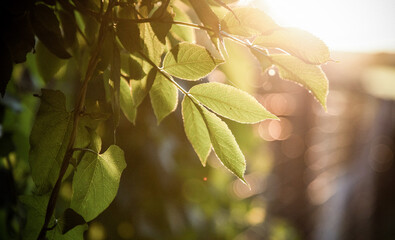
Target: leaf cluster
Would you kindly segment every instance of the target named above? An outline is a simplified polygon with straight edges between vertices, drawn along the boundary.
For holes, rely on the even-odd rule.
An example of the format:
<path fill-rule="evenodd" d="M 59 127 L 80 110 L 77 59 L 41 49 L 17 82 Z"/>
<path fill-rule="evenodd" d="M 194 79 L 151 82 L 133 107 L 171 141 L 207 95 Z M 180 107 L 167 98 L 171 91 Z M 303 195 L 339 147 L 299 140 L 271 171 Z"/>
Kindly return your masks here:
<path fill-rule="evenodd" d="M 30 153 L 29 162 L 36 191 L 34 196 L 25 196 L 20 199 L 28 208 L 28 222 L 24 235 L 25 239 L 82 239 L 82 234 L 86 229 L 86 224 L 106 209 L 116 196 L 122 172 L 126 167 L 124 153 L 116 144 L 115 137 L 113 143 L 102 150 L 101 130 L 104 122 L 113 124 L 108 126 L 115 135 L 122 115 L 131 123 L 135 124 L 140 105 L 148 95 L 158 124 L 177 109 L 181 92 L 182 96 L 181 110 L 185 134 L 204 167 L 212 150 L 227 169 L 245 183 L 246 161 L 233 134 L 222 118 L 226 118 L 239 123 L 252 124 L 268 119 L 278 119 L 248 93 L 230 85 L 213 82 L 204 83 L 200 81 L 225 62 L 226 49 L 225 38 L 245 46 L 256 58 L 265 72 L 274 66 L 278 70 L 280 77 L 297 83 L 308 89 L 325 109 L 328 90 L 328 82 L 320 66 L 330 60 L 328 49 L 321 40 L 302 30 L 282 27 L 262 11 L 251 8 L 230 8 L 228 4 L 235 1 L 213 1 L 191 0 L 187 1 L 165 0 L 124 1 L 108 0 L 99 1 L 63 0 L 26 1 L 16 2 L 8 0 L 1 10 L 5 30 L 1 41 L 3 67 L 0 94 L 4 94 L 12 72 L 13 64 L 26 61 L 26 54 L 35 49 L 37 70 L 44 82 L 49 83 L 62 76 L 58 81 L 71 81 L 69 76 L 58 72 L 77 73 L 71 77 L 80 78 L 78 90 L 70 99 L 75 99 L 74 108 L 68 108 L 66 95 L 58 90 L 42 89 L 39 97 L 41 102 L 30 136 Z M 72 196 L 68 207 L 59 213 L 54 212 L 61 184 L 66 178 L 72 182 Z M 213 52 L 195 42 L 194 28 L 207 32 L 214 47 Z M 213 3 L 229 12 L 221 20 L 212 9 Z M 203 25 L 193 23 L 185 9 L 192 9 Z M 197 83 L 187 91 L 184 87 L 190 82 Z"/>

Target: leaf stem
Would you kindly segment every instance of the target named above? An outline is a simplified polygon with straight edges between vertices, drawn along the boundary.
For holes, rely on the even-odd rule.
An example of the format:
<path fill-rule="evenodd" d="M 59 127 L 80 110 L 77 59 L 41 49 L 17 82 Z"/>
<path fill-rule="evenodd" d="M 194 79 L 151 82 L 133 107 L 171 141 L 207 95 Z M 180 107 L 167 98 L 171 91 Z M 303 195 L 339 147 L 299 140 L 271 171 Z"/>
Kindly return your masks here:
<path fill-rule="evenodd" d="M 173 77 L 166 72 L 166 71 L 159 67 L 153 62 L 152 61 L 149 57 L 144 54 L 143 52 L 139 51 L 138 53 L 153 67 L 167 79 L 171 82 L 184 94 L 188 96 L 190 95 L 187 91 L 180 86 L 173 78 Z"/>
<path fill-rule="evenodd" d="M 110 21 L 113 7 L 116 0 L 110 0 L 109 4 L 105 13 L 102 19 L 99 31 L 99 35 L 97 44 L 94 49 L 93 54 L 89 62 L 88 66 L 81 89 L 78 101 L 76 103 L 73 121 L 73 126 L 71 134 L 61 166 L 57 180 L 53 189 L 50 196 L 46 210 L 45 219 L 37 240 L 44 240 L 46 236 L 46 232 L 48 231 L 48 225 L 52 217 L 56 205 L 57 199 L 64 174 L 65 174 L 73 154 L 73 151 L 77 133 L 78 124 L 85 105 L 85 100 L 89 81 L 92 77 L 99 61 L 99 54 L 104 42 L 105 35 L 108 31 L 107 30 L 108 22 Z"/>

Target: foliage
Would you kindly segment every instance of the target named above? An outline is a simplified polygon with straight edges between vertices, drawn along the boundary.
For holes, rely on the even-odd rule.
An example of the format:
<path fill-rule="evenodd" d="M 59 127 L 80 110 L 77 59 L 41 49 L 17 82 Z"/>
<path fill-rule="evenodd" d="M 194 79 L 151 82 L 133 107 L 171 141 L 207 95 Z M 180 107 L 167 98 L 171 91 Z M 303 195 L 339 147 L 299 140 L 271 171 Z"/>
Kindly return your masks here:
<path fill-rule="evenodd" d="M 223 1 L 214 1 L 228 12 L 223 18 L 218 17 L 208 2 L 199 0 L 181 1 L 170 0 L 154 1 L 137 1 L 95 0 L 85 1 L 75 0 L 13 1 L 9 0 L 0 12 L 6 26 L 1 42 L 3 68 L 1 74 L 0 95 L 12 92 L 11 76 L 14 64 L 25 62 L 27 53 L 35 49 L 35 60 L 25 63 L 29 70 L 38 73 L 47 87 L 60 88 L 61 84 L 68 85 L 78 79 L 75 89 L 62 88 L 69 92 L 67 96 L 59 90 L 42 89 L 39 98 L 41 103 L 31 130 L 29 161 L 35 187 L 34 196 L 20 196 L 20 200 L 28 208 L 27 223 L 24 233 L 25 239 L 79 239 L 87 228 L 85 223 L 95 218 L 106 209 L 116 196 L 122 172 L 126 167 L 124 152 L 117 146 L 116 135 L 122 113 L 134 125 L 143 100 L 149 96 L 158 125 L 177 108 L 179 91 L 183 94 L 182 115 L 186 135 L 204 167 L 211 149 L 227 169 L 248 185 L 244 175 L 246 168 L 245 158 L 229 127 L 219 116 L 238 122 L 250 124 L 277 117 L 268 111 L 250 94 L 224 83 L 199 83 L 200 79 L 204 78 L 225 61 L 226 49 L 223 39 L 229 39 L 246 47 L 259 61 L 264 71 L 276 66 L 281 78 L 293 81 L 302 85 L 310 91 L 325 109 L 328 90 L 328 82 L 319 65 L 330 60 L 328 49 L 322 41 L 301 30 L 281 27 L 262 11 L 250 8 L 231 8 Z M 72 196 L 69 203 L 70 207 L 63 210 L 62 217 L 72 214 L 77 221 L 58 224 L 54 213 L 62 181 L 72 178 Z M 203 46 L 190 42 L 195 40 L 193 28 L 207 32 L 216 49 L 210 51 Z M 103 152 L 102 143 L 103 132 L 110 130 L 114 133 L 113 143 Z M 193 9 L 203 25 L 192 23 L 186 11 L 187 7 Z M 199 82 L 187 91 L 183 80 Z M 281 54 L 275 49 L 282 49 Z"/>

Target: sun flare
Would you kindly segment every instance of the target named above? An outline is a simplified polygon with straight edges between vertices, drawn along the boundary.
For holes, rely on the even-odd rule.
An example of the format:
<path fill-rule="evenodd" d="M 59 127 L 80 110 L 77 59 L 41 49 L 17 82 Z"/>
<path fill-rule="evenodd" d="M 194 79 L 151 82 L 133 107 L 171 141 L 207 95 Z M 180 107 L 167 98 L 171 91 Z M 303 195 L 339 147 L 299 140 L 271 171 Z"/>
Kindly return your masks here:
<path fill-rule="evenodd" d="M 270 15 L 280 24 L 284 26 L 297 27 L 310 32 L 325 41 L 331 50 L 340 51 L 366 52 L 387 51 L 395 52 L 395 31 L 391 24 L 395 23 L 395 14 L 392 13 L 395 8 L 395 1 L 391 0 L 347 0 L 349 1 L 337 0 L 328 1 L 320 0 L 242 0 L 240 3 L 244 5 L 248 4 L 262 9 Z"/>

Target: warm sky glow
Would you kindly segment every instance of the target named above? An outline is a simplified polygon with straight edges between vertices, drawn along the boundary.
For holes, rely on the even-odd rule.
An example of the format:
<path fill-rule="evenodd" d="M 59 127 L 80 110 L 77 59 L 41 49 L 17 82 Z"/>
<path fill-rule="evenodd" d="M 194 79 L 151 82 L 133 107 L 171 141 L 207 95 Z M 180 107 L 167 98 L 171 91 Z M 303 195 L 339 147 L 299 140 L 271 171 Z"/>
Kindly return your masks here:
<path fill-rule="evenodd" d="M 284 26 L 289 26 L 301 28 L 310 32 L 324 40 L 330 48 L 331 51 L 342 51 L 367 52 L 388 51 L 395 52 L 395 0 L 292 0 L 242 0 L 244 3 L 249 2 L 254 6 L 263 9 L 279 23 Z"/>

